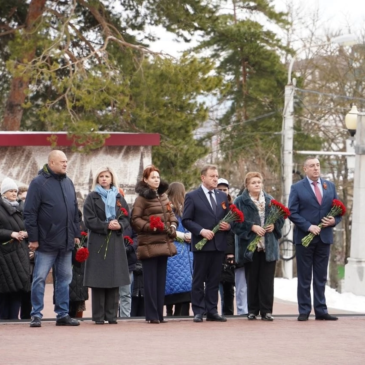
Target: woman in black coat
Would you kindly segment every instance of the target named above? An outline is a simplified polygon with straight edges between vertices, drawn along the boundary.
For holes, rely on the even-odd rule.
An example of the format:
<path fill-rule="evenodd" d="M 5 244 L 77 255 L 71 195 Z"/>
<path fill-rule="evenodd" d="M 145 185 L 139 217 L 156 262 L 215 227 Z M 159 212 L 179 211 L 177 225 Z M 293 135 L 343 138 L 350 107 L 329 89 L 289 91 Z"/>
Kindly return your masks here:
<path fill-rule="evenodd" d="M 88 230 L 88 242 L 89 256 L 85 263 L 84 285 L 92 288 L 92 319 L 97 324 L 104 324 L 104 320 L 109 322 L 109 324 L 116 324 L 119 302 L 119 287 L 130 283 L 128 265 L 123 236 L 123 232 L 129 225 L 129 210 L 126 202 L 119 192 L 117 179 L 115 174 L 111 168 L 104 167 L 99 169 L 95 176 L 91 193 L 87 197 L 84 206 L 84 221 L 85 225 Z M 123 208 L 126 214 L 121 213 Z"/>
<path fill-rule="evenodd" d="M 18 187 L 12 179 L 5 178 L 1 185 L 0 214 L 0 319 L 19 319 L 19 314 L 23 292 L 30 292 L 30 262 L 28 244 L 27 240 L 28 236 L 24 226 L 23 219 L 17 200 Z"/>

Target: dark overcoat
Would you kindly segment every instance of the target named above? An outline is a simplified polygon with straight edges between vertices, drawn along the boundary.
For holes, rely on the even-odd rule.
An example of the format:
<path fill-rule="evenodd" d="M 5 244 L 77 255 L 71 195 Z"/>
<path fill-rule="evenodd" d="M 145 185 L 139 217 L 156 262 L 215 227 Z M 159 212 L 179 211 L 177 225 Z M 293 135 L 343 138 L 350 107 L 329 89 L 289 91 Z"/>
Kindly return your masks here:
<path fill-rule="evenodd" d="M 244 222 L 240 223 L 234 222 L 232 226 L 232 231 L 236 234 L 235 241 L 235 259 L 239 267 L 240 266 L 250 261 L 249 256 L 246 251 L 249 244 L 252 242 L 257 235 L 251 230 L 253 225 L 257 225 L 261 226 L 261 223 L 258 209 L 252 200 L 247 190 L 245 190 L 242 194 L 235 199 L 234 203 L 240 211 L 244 212 Z M 279 218 L 275 223 L 273 232 L 265 234 L 265 252 L 266 262 L 275 261 L 279 259 L 279 245 L 278 241 L 281 237 L 281 232 L 284 222 L 284 218 Z M 264 193 L 265 201 L 265 222 L 266 222 L 270 209 L 270 203 L 273 197 L 266 193 Z"/>
<path fill-rule="evenodd" d="M 12 231 L 13 232 L 25 231 L 25 229 L 21 212 L 16 208 L 7 203 L 0 197 L 0 293 L 7 293 L 21 291 L 30 291 L 30 264 L 28 244 L 28 240 L 27 239 L 20 242 L 11 238 Z"/>
<path fill-rule="evenodd" d="M 123 230 L 129 226 L 129 208 L 124 198 L 118 192 L 115 205 L 119 223 L 122 228 L 117 231 L 112 231 L 108 230 L 108 222 L 106 222 L 105 205 L 100 195 L 96 192 L 91 192 L 87 197 L 84 206 L 84 221 L 85 225 L 88 230 L 88 242 L 89 256 L 85 263 L 84 286 L 96 288 L 113 288 L 130 284 L 128 265 L 123 236 Z M 119 204 L 128 211 L 128 216 L 120 215 L 120 209 Z M 107 237 L 110 232 L 109 241 L 107 245 Z"/>

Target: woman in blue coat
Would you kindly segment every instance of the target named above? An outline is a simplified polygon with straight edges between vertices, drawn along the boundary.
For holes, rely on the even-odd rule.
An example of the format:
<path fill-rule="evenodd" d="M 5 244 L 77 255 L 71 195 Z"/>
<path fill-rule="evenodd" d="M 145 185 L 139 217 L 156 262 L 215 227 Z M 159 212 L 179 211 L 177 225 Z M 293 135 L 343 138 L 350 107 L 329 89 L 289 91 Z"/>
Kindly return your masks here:
<path fill-rule="evenodd" d="M 190 247 L 191 235 L 183 226 L 181 220 L 185 196 L 185 189 L 183 184 L 179 182 L 174 182 L 170 184 L 167 192 L 169 200 L 171 203 L 171 208 L 178 220 L 177 237 L 181 240 L 185 240 L 182 243 L 175 241 L 174 244 L 177 250 L 177 255 L 169 258 L 168 257 L 165 293 L 165 303 L 168 316 L 189 316 L 191 298 L 192 270 L 193 256 Z"/>

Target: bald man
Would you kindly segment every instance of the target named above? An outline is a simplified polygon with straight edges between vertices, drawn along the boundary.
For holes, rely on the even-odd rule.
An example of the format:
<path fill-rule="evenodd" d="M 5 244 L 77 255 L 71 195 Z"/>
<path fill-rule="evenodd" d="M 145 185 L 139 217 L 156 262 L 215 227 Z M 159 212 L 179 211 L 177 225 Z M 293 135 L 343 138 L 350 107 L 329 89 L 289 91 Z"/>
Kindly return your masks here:
<path fill-rule="evenodd" d="M 30 327 L 41 327 L 42 312 L 44 305 L 44 292 L 47 275 L 52 267 L 55 281 L 55 311 L 57 315 L 56 326 L 78 326 L 79 322 L 69 317 L 69 287 L 72 277 L 72 253 L 75 243 L 79 243 L 80 234 L 78 208 L 75 190 L 73 183 L 66 175 L 68 161 L 66 156 L 61 150 L 53 150 L 48 157 L 48 164 L 45 164 L 30 184 L 24 209 L 24 215 L 25 225 L 28 233 L 30 250 L 35 252 L 35 263 L 31 294 L 32 309 Z"/>

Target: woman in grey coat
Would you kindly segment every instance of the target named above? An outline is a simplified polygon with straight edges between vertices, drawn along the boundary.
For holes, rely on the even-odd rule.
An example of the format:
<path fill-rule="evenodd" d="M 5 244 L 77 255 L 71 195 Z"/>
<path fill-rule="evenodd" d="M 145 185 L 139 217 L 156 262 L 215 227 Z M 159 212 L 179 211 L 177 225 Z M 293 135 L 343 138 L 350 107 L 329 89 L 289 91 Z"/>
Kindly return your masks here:
<path fill-rule="evenodd" d="M 117 324 L 117 318 L 119 295 L 119 287 L 130 283 L 127 258 L 126 255 L 123 234 L 124 229 L 129 225 L 129 211 L 128 206 L 124 198 L 120 195 L 116 176 L 112 169 L 108 167 L 102 167 L 97 171 L 93 183 L 92 191 L 87 197 L 84 206 L 84 222 L 89 232 L 88 237 L 88 248 L 90 253 L 85 265 L 84 285 L 92 288 L 92 319 L 97 324 L 102 324 L 107 321 L 111 324 Z"/>

